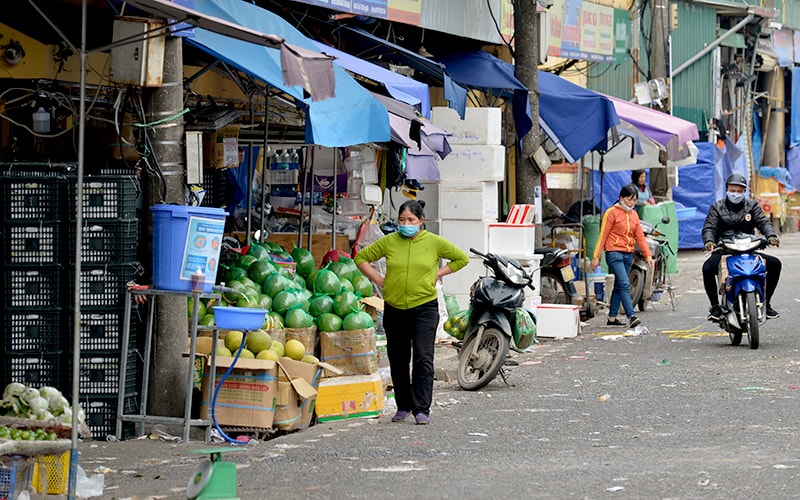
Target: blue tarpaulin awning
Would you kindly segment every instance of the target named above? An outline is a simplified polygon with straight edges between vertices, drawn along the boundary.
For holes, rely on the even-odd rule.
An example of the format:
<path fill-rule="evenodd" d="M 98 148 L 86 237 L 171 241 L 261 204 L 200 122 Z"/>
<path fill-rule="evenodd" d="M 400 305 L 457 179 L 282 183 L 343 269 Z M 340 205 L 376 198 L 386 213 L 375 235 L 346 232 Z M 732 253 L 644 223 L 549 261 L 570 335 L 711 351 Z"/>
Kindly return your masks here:
<path fill-rule="evenodd" d="M 391 96 L 396 99 L 417 108 L 424 117 L 430 119 L 430 93 L 428 85 L 417 81 L 395 72 L 319 42 L 313 41 L 320 52 L 333 56 L 335 60 L 342 68 L 380 83 L 384 85 Z"/>
<path fill-rule="evenodd" d="M 198 28 L 192 37 L 186 37 L 187 42 L 224 61 L 234 67 L 281 90 L 295 99 L 307 111 L 306 142 L 328 147 L 336 147 L 373 142 L 387 142 L 391 137 L 387 109 L 342 69 L 334 65 L 335 81 L 335 97 L 321 101 L 312 102 L 311 97 L 305 97 L 301 86 L 291 87 L 284 85 L 279 51 L 228 37 Z M 194 9 L 205 14 L 218 17 L 258 31 L 277 35 L 294 45 L 314 51 L 319 51 L 315 45 L 287 22 L 278 16 L 255 5 L 237 0 L 194 0 Z"/>

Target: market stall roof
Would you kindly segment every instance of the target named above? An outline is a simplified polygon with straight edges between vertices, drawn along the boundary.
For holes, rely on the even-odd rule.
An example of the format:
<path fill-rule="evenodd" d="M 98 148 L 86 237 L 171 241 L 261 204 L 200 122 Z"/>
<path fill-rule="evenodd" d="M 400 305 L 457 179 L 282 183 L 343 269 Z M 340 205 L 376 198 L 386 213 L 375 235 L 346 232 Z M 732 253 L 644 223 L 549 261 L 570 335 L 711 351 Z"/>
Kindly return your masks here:
<path fill-rule="evenodd" d="M 301 87 L 285 85 L 283 77 L 280 53 L 275 50 L 218 34 L 204 29 L 196 29 L 193 36 L 186 36 L 187 42 L 226 62 L 234 67 L 279 89 L 294 98 L 307 112 L 306 143 L 330 147 L 337 147 L 372 142 L 384 142 L 390 140 L 390 131 L 388 114 L 384 106 L 373 97 L 340 67 L 334 65 L 335 85 L 335 97 L 318 101 L 311 100 Z M 282 18 L 255 5 L 236 0 L 194 0 L 194 8 L 201 13 L 230 21 L 259 32 L 273 33 L 299 48 L 318 53 L 316 46 Z"/>
<path fill-rule="evenodd" d="M 539 88 L 540 124 L 548 136 L 555 144 L 568 162 L 573 163 L 591 150 L 607 150 L 609 129 L 619 124 L 620 119 L 611 100 L 596 92 L 583 88 L 556 75 L 539 70 Z"/>
<path fill-rule="evenodd" d="M 663 155 L 664 147 L 655 141 L 631 124 L 622 120 L 616 127 L 617 139 L 609 130 L 607 149 L 603 152 L 591 151 L 584 156 L 584 166 L 593 170 L 601 170 L 605 172 L 640 169 L 662 168 L 666 166 L 666 160 Z"/>
<path fill-rule="evenodd" d="M 647 135 L 666 148 L 667 158 L 672 161 L 677 161 L 688 157 L 691 153 L 687 144 L 691 141 L 700 139 L 697 127 L 694 123 L 625 100 L 610 96 L 606 96 L 611 100 L 620 118 L 630 123 Z"/>
<path fill-rule="evenodd" d="M 345 69 L 384 85 L 393 98 L 413 106 L 418 106 L 421 113 L 426 118 L 430 119 L 430 94 L 428 85 L 417 81 L 395 72 L 319 42 L 313 41 L 318 50 L 335 58 L 335 62 Z"/>
<path fill-rule="evenodd" d="M 423 180 L 440 180 L 437 157 L 443 159 L 452 151 L 447 138 L 450 134 L 418 115 L 413 107 L 401 101 L 384 96 L 374 94 L 374 96 L 384 104 L 388 110 L 392 133 L 392 141 L 407 147 L 406 170 L 406 177 L 410 179 Z"/>

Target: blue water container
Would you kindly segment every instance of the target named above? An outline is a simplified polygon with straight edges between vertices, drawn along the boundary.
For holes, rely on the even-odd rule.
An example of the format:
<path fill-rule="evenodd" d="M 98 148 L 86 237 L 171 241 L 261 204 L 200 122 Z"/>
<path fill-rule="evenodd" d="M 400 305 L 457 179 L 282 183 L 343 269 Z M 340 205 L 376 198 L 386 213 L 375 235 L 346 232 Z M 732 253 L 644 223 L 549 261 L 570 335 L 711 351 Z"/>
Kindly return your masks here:
<path fill-rule="evenodd" d="M 210 292 L 215 283 L 227 211 L 216 208 L 159 204 L 151 207 L 153 218 L 153 285 L 158 289 L 180 291 L 191 291 L 191 276 L 199 270 L 205 275 L 204 292 Z"/>

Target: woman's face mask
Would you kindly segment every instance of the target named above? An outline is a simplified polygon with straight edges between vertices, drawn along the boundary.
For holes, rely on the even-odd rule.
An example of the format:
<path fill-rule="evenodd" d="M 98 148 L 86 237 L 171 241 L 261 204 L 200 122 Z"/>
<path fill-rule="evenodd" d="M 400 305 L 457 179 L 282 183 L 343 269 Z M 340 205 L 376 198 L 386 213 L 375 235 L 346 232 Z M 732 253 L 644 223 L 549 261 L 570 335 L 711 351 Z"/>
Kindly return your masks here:
<path fill-rule="evenodd" d="M 636 203 L 636 197 L 631 197 L 627 198 L 620 198 L 619 200 L 619 204 L 625 211 L 629 211 L 633 209 L 635 207 Z"/>
<path fill-rule="evenodd" d="M 399 231 L 401 235 L 408 238 L 413 236 L 417 234 L 419 230 L 419 225 L 399 225 Z"/>

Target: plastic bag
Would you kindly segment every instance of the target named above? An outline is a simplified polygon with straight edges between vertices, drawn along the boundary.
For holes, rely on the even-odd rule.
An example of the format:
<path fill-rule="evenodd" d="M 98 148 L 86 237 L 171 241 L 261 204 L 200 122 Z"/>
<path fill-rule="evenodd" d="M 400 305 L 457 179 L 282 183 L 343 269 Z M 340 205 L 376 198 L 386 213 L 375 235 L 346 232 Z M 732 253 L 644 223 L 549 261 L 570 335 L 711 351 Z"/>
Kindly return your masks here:
<path fill-rule="evenodd" d="M 460 309 L 457 300 L 455 296 L 447 293 L 444 297 L 445 304 L 448 317 L 452 317 L 458 313 Z"/>
<path fill-rule="evenodd" d="M 536 333 L 536 326 L 530 314 L 523 308 L 516 308 L 514 315 L 514 323 L 513 336 L 515 345 L 519 349 L 525 349 L 532 344 Z"/>
<path fill-rule="evenodd" d="M 458 312 L 449 318 L 445 323 L 444 328 L 447 333 L 459 340 L 463 340 L 465 334 L 469 323 L 471 313 L 471 309 L 467 309 Z"/>

